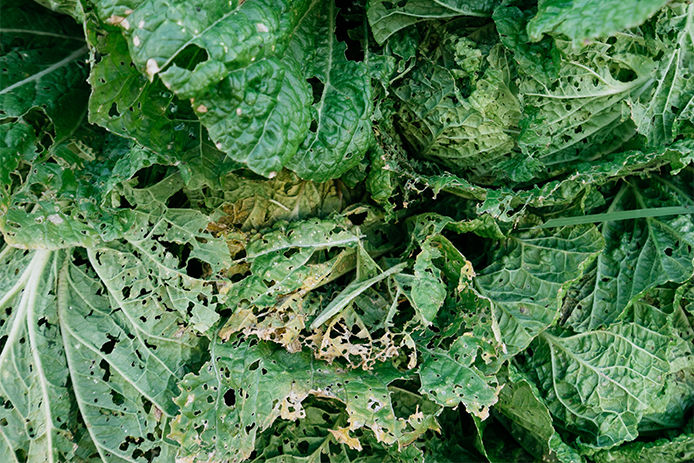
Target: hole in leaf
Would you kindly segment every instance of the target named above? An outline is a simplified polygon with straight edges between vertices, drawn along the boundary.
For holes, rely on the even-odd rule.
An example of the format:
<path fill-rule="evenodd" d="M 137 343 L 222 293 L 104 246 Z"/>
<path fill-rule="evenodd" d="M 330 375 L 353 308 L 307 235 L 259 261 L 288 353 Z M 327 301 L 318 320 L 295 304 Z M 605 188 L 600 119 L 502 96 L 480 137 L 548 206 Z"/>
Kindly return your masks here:
<path fill-rule="evenodd" d="M 119 112 L 116 104 L 114 101 L 111 106 L 108 112 L 108 116 L 111 117 L 116 117 L 120 116 L 120 112 Z"/>
<path fill-rule="evenodd" d="M 103 343 L 100 349 L 104 354 L 110 354 L 113 350 L 118 340 L 117 338 L 109 334 L 106 335 L 109 340 L 109 341 Z"/>
<path fill-rule="evenodd" d="M 181 52 L 176 55 L 173 62 L 177 66 L 185 69 L 192 70 L 199 64 L 207 60 L 208 56 L 207 52 L 203 49 L 196 45 L 190 44 L 184 48 Z"/>
<path fill-rule="evenodd" d="M 235 405 L 236 401 L 236 397 L 234 389 L 230 389 L 225 392 L 224 397 L 223 395 L 225 404 L 229 407 L 233 407 Z"/>
<path fill-rule="evenodd" d="M 322 81 L 316 77 L 312 77 L 306 80 L 311 85 L 313 98 L 313 104 L 317 104 L 321 100 L 324 89 L 324 85 Z"/>

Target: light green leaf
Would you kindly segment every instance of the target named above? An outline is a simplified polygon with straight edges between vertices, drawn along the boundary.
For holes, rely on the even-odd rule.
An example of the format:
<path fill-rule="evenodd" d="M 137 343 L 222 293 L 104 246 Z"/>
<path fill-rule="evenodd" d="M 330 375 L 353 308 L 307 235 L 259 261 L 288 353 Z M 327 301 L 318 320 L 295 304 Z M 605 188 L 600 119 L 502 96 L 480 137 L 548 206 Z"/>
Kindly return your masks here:
<path fill-rule="evenodd" d="M 636 461 L 658 461 L 670 463 L 684 462 L 691 461 L 694 457 L 694 434 L 683 434 L 671 439 L 664 438 L 653 441 L 628 443 L 617 448 L 603 451 L 597 453 L 590 457 L 597 463 L 630 463 Z"/>
<path fill-rule="evenodd" d="M 600 226 L 606 244 L 605 248 L 579 285 L 570 294 L 564 306 L 568 325 L 578 331 L 591 330 L 615 321 L 622 311 L 644 291 L 670 281 L 681 283 L 691 278 L 694 273 L 694 217 L 690 214 L 605 222 Z M 652 179 L 648 185 L 637 182 L 621 185 L 607 212 L 641 208 L 677 205 L 694 205 L 694 200 L 686 193 L 686 176 L 681 184 L 676 179 L 666 180 Z"/>
<path fill-rule="evenodd" d="M 551 415 L 540 392 L 532 382 L 513 367 L 509 366 L 508 377 L 504 378 L 506 383 L 500 392 L 498 401 L 493 410 L 499 412 L 496 416 L 504 423 L 512 436 L 528 451 L 538 459 L 547 460 L 553 460 L 563 463 L 579 463 L 584 461 L 578 451 L 566 444 L 555 429 Z"/>
<path fill-rule="evenodd" d="M 410 298 L 415 308 L 421 317 L 424 325 L 429 325 L 434 319 L 439 309 L 443 304 L 446 297 L 446 288 L 441 277 L 441 270 L 434 265 L 433 260 L 441 257 L 440 251 L 429 242 L 424 242 L 421 246 L 421 252 L 416 256 L 414 267 L 414 278 L 411 285 Z"/>
<path fill-rule="evenodd" d="M 252 179 L 239 175 L 230 174 L 221 179 L 221 188 L 209 191 L 198 197 L 196 191 L 189 191 L 189 197 L 202 208 L 214 208 L 218 217 L 213 226 L 224 232 L 239 229 L 243 231 L 259 230 L 274 226 L 276 222 L 284 220 L 290 222 L 312 218 L 326 218 L 333 213 L 342 211 L 353 199 L 350 191 L 339 181 L 331 181 L 320 183 L 302 180 L 290 171 L 284 170 L 272 179 Z"/>
<path fill-rule="evenodd" d="M 566 337 L 560 337 L 546 332 L 540 335 L 541 341 L 537 345 L 528 363 L 538 378 L 540 388 L 547 397 L 547 404 L 552 414 L 566 426 L 584 436 L 587 443 L 600 447 L 610 447 L 636 438 L 638 424 L 644 414 L 664 405 L 662 400 L 654 400 L 663 389 L 670 369 L 668 354 L 670 338 L 647 324 L 650 320 L 637 317 L 631 320 L 613 324 L 606 328 Z"/>
<path fill-rule="evenodd" d="M 694 69 L 694 8 L 691 4 L 681 3 L 668 8 L 659 19 L 657 25 L 658 43 L 666 57 L 660 62 L 653 90 L 638 100 L 630 102 L 631 116 L 637 127 L 638 132 L 647 137 L 649 146 L 660 146 L 670 143 L 677 135 L 676 120 L 694 98 L 694 79 L 692 75 Z M 649 2 L 636 2 L 640 4 Z"/>
<path fill-rule="evenodd" d="M 271 426 L 279 418 L 294 420 L 304 418 L 306 413 L 301 403 L 310 395 L 333 399 L 345 405 L 348 416 L 348 426 L 350 431 L 368 427 L 379 441 L 391 445 L 403 437 L 409 421 L 395 416 L 387 385 L 403 375 L 392 367 L 382 366 L 371 371 L 347 370 L 315 360 L 307 352 L 291 354 L 282 349 L 261 341 L 252 340 L 224 344 L 214 341 L 211 351 L 212 360 L 203 367 L 198 375 L 188 375 L 181 384 L 182 393 L 177 400 L 182 412 L 172 425 L 172 435 L 182 446 L 179 455 L 195 461 L 206 461 L 210 455 L 222 460 L 241 461 L 250 455 L 255 445 L 256 436 Z"/>
<path fill-rule="evenodd" d="M 147 461 L 144 454 L 151 454 L 155 461 L 169 461 L 177 451 L 165 438 L 164 432 L 171 417 L 178 410 L 171 398 L 175 395 L 175 383 L 186 371 L 186 363 L 194 360 L 201 346 L 190 330 L 179 324 L 180 320 L 175 313 L 124 305 L 107 294 L 98 278 L 90 271 L 66 262 L 60 272 L 57 284 L 60 325 L 75 401 L 93 442 L 103 460 L 120 462 Z"/>
<path fill-rule="evenodd" d="M 508 174 L 501 161 L 510 154 L 515 145 L 513 134 L 521 116 L 519 102 L 510 90 L 504 53 L 500 48 L 496 48 L 489 54 L 489 64 L 493 64 L 473 86 L 470 96 L 464 97 L 454 78 L 454 72 L 468 73 L 464 70 L 454 68 L 450 70 L 433 63 L 416 68 L 405 82 L 394 91 L 403 103 L 398 125 L 403 136 L 419 156 L 438 161 L 455 173 L 469 172 L 472 178 L 487 182 L 494 176 L 503 176 Z M 422 56 L 423 63 L 427 63 L 428 57 Z M 438 49 L 433 53 L 444 53 Z"/>
<path fill-rule="evenodd" d="M 540 40 L 545 33 L 553 35 L 562 34 L 573 40 L 580 41 L 614 34 L 641 24 L 654 14 L 668 2 L 664 0 L 632 0 L 628 1 L 612 0 L 575 0 L 571 2 L 564 2 L 557 0 L 540 0 L 536 16 L 528 24 L 528 34 L 531 40 L 536 41 Z"/>
<path fill-rule="evenodd" d="M 451 345 L 447 351 L 439 348 L 430 350 L 422 348 L 422 362 L 419 369 L 419 375 L 421 382 L 420 392 L 433 401 L 443 406 L 454 407 L 462 403 L 468 412 L 482 419 L 486 419 L 489 415 L 489 409 L 498 401 L 499 387 L 494 384 L 496 379 L 492 377 L 486 377 L 473 366 L 478 348 L 477 343 L 471 338 L 465 335 L 457 338 Z"/>
<path fill-rule="evenodd" d="M 19 461 L 22 455 L 32 462 L 56 462 L 70 460 L 74 451 L 71 441 L 76 424 L 69 391 L 66 386 L 69 375 L 61 346 L 56 303 L 55 280 L 59 257 L 44 249 L 33 253 L 5 247 L 0 254 L 3 274 L 3 283 L 0 296 L 0 307 L 3 315 L 1 331 L 4 341 L 0 355 L 0 396 L 3 403 L 5 424 L 1 429 L 2 439 L 0 451 L 6 461 Z"/>
<path fill-rule="evenodd" d="M 603 248 L 604 243 L 597 229 L 593 226 L 564 227 L 552 233 L 539 231 L 512 236 L 502 244 L 491 259 L 492 264 L 482 270 L 475 280 L 475 285 L 480 294 L 490 300 L 506 352 L 513 356 L 528 346 L 533 339 L 557 320 L 563 298 L 569 287 L 581 277 L 586 268 Z"/>

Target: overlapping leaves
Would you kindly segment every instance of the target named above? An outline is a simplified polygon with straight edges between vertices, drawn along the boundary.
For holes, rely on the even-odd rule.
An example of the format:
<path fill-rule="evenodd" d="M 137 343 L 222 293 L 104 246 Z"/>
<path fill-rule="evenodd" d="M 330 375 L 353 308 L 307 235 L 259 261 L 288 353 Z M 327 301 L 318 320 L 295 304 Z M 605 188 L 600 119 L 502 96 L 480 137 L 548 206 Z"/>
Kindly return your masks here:
<path fill-rule="evenodd" d="M 0 454 L 6 461 L 460 461 L 552 460 L 561 461 L 687 460 L 691 456 L 694 359 L 692 351 L 694 248 L 692 153 L 692 5 L 685 1 L 570 2 L 253 0 L 222 2 L 139 0 L 49 1 L 38 2 L 72 19 L 31 4 L 4 2 L 0 22 L 0 232 Z"/>

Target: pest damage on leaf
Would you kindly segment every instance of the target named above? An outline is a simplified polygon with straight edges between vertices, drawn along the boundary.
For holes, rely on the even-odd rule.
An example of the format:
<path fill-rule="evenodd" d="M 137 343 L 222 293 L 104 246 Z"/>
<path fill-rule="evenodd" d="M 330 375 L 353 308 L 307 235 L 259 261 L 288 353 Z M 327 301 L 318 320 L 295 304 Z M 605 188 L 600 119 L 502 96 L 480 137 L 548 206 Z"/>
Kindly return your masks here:
<path fill-rule="evenodd" d="M 655 461 L 669 463 L 693 460 L 694 427 L 694 4 L 687 0 L 432 0 L 37 0 L 5 0 L 0 7 L 0 461 L 173 463 L 542 461 L 568 463 Z"/>

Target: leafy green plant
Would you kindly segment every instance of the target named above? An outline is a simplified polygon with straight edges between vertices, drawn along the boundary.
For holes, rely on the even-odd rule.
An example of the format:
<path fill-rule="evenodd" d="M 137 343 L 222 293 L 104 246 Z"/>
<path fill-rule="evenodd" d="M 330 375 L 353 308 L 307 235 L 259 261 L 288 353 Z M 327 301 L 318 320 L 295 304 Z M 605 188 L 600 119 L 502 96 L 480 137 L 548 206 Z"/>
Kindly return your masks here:
<path fill-rule="evenodd" d="M 0 13 L 0 460 L 20 462 L 366 462 L 553 461 L 557 462 L 690 461 L 694 450 L 694 166 L 694 4 L 687 0 L 666 1 L 264 0 L 197 1 L 181 0 L 5 0 Z"/>

